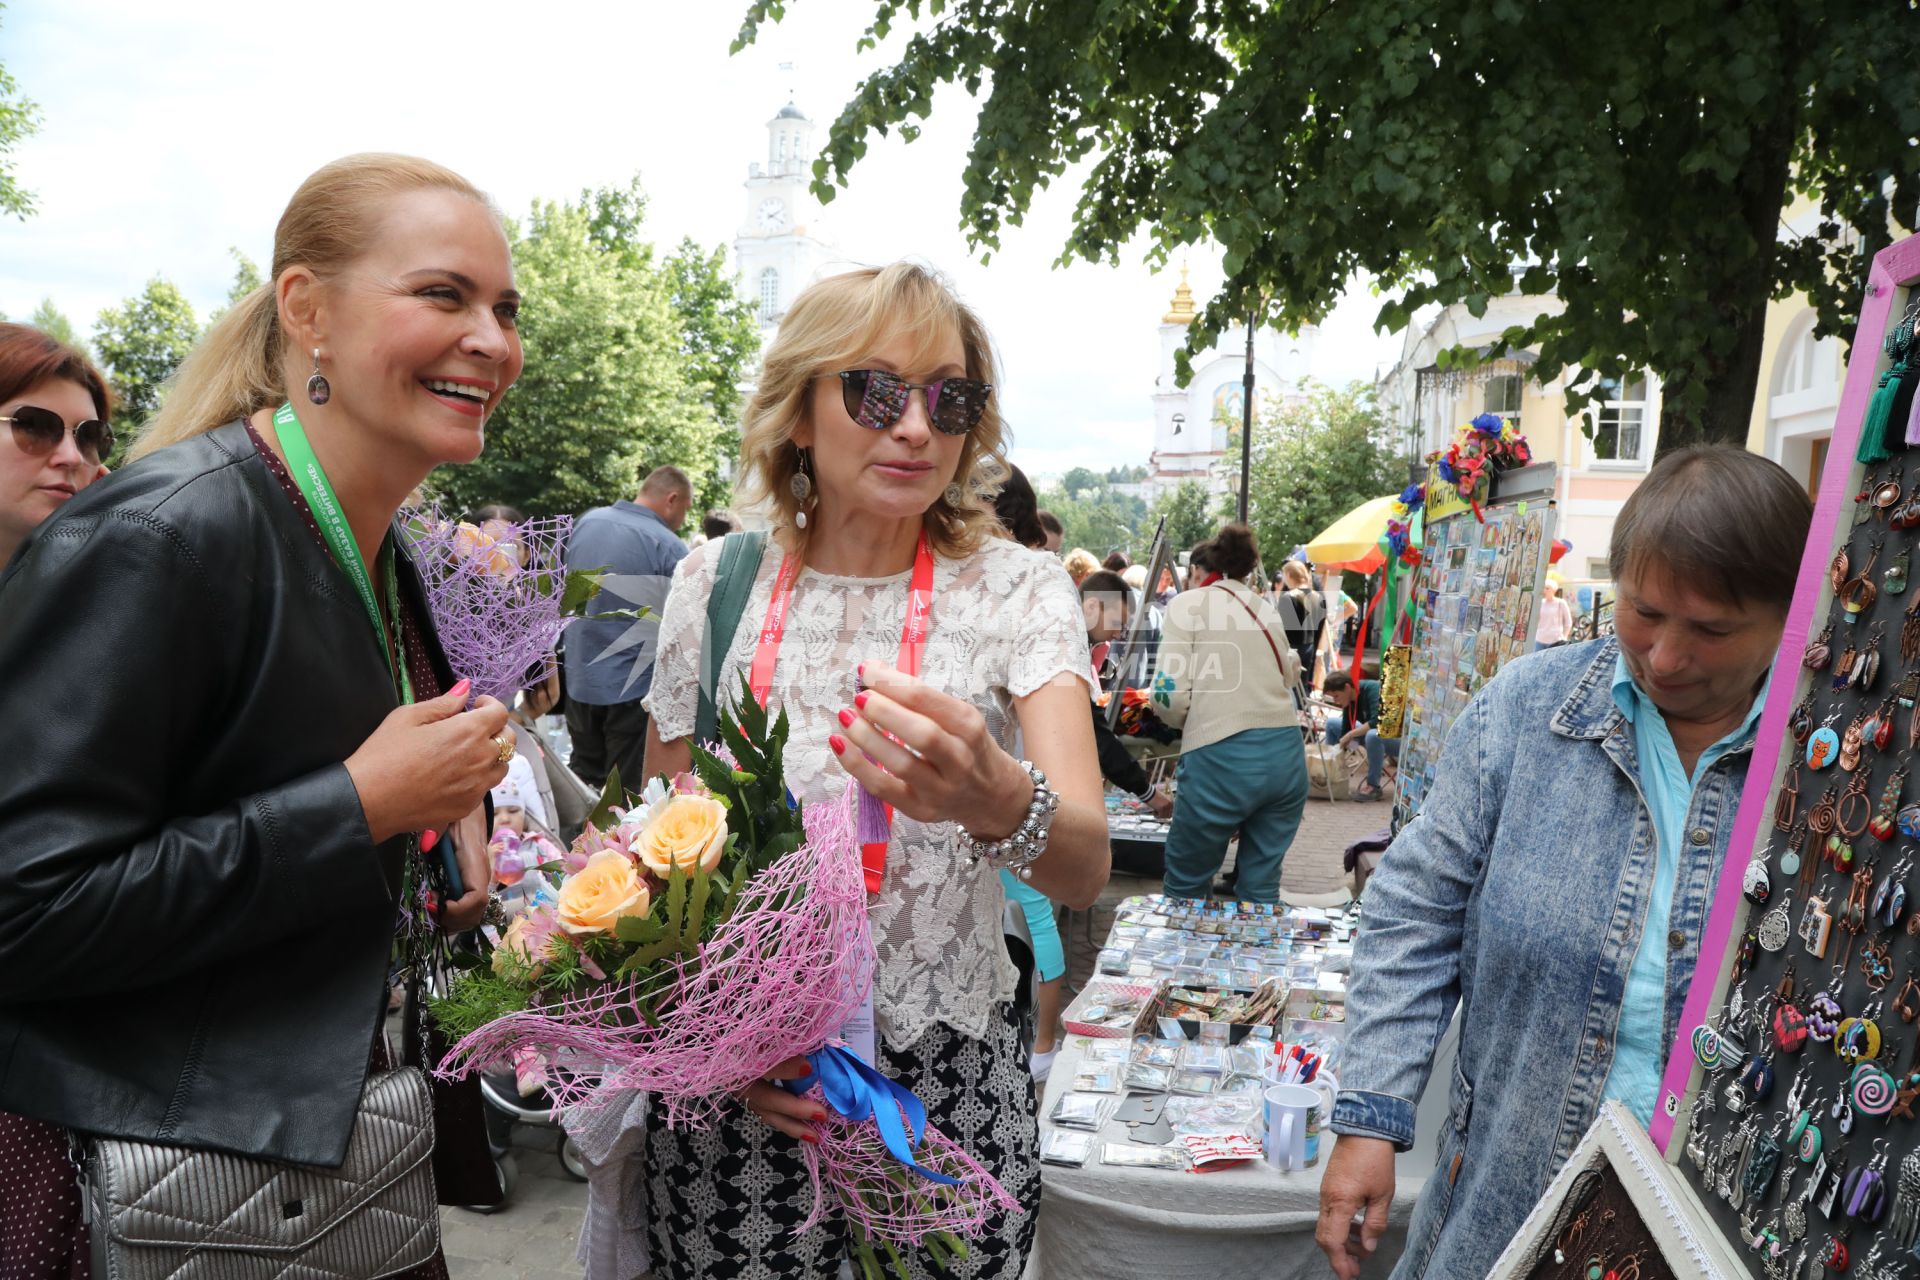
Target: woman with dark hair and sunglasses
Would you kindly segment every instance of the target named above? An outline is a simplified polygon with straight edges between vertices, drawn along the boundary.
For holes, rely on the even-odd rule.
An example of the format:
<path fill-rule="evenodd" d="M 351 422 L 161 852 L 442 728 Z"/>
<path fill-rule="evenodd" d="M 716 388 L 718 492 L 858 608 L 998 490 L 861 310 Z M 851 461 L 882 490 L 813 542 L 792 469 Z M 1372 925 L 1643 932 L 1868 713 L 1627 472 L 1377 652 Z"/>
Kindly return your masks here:
<path fill-rule="evenodd" d="M 0 426 L 9 429 L 0 432 L 0 568 L 4 566 L 27 535 L 62 504 L 106 473 L 105 463 L 115 444 L 109 421 L 112 399 L 105 379 L 85 354 L 32 327 L 0 322 Z"/>
<path fill-rule="evenodd" d="M 831 802 L 853 777 L 895 810 L 888 840 L 865 857 L 876 959 L 869 1038 L 849 1043 L 927 1102 L 930 1119 L 991 1171 L 1023 1207 L 995 1217 L 950 1275 L 1014 1278 L 1022 1275 L 1040 1192 L 1034 1088 L 1011 1006 L 1017 975 L 1002 940 L 1002 867 L 1056 901 L 1087 908 L 1106 883 L 1111 858 L 1090 721 L 1088 652 L 1078 599 L 1059 561 L 996 535 L 996 514 L 981 495 L 999 484 L 1004 449 L 989 340 L 977 317 L 929 270 L 907 263 L 832 276 L 806 289 L 783 318 L 747 412 L 741 456 L 775 529 L 756 565 L 737 535 L 700 547 L 681 562 L 663 614 L 652 693 L 647 775 L 686 770 L 702 678 L 725 706 L 750 671 L 765 684 L 767 706 L 791 721 L 784 759 L 790 787 L 804 803 Z M 762 1081 L 725 1122 L 695 1133 L 653 1125 L 647 1137 L 655 1270 L 666 1280 L 743 1276 L 827 1280 L 849 1254 L 846 1224 L 833 1213 L 803 1232 L 814 1198 L 801 1143 L 817 1141 L 818 1105 Z M 724 560 L 751 582 L 739 624 L 713 671 L 701 663 L 709 606 Z M 797 1058 L 772 1074 L 787 1079 L 806 1073 Z M 907 1259 L 912 1276 L 929 1274 L 924 1258 Z M 1033 832 L 1015 854 L 1010 836 Z"/>

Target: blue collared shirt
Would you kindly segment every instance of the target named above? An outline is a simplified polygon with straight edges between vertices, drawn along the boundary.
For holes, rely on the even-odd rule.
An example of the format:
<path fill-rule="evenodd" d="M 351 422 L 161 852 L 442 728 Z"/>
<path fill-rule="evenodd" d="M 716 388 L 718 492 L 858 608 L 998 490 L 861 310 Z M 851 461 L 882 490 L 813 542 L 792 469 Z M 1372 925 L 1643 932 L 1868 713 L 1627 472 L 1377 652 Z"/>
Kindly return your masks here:
<path fill-rule="evenodd" d="M 1765 690 L 1756 696 L 1743 722 L 1701 754 L 1690 777 L 1684 768 L 1664 717 L 1633 680 L 1622 657 L 1617 657 L 1611 691 L 1615 704 L 1633 728 L 1641 789 L 1652 820 L 1657 843 L 1655 880 L 1640 943 L 1629 970 L 1616 1037 L 1616 1054 L 1603 1088 L 1603 1097 L 1622 1101 L 1645 1127 L 1650 1125 L 1668 1045 L 1663 1041 L 1670 914 L 1676 887 L 1678 853 L 1684 846 L 1684 833 L 1695 785 L 1716 760 L 1751 740 L 1765 700 Z"/>
<path fill-rule="evenodd" d="M 646 607 L 653 613 L 639 622 L 618 619 L 577 621 L 564 633 L 566 696 L 588 705 L 614 705 L 641 700 L 649 692 L 660 619 L 674 570 L 689 550 L 652 509 L 624 500 L 585 513 L 576 524 L 565 556 L 568 571 L 607 569 L 596 605 L 605 610 Z"/>

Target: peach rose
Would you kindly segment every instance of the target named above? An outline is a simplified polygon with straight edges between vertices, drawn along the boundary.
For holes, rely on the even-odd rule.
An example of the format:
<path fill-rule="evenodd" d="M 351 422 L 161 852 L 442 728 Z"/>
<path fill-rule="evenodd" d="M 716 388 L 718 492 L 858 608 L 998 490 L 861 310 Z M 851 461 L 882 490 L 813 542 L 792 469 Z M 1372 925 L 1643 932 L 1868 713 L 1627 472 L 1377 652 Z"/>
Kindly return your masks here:
<path fill-rule="evenodd" d="M 453 543 L 456 554 L 462 559 L 476 561 L 483 572 L 500 577 L 507 577 L 517 573 L 520 567 L 516 546 L 511 540 L 503 540 L 497 532 L 462 522 L 456 526 Z"/>
<path fill-rule="evenodd" d="M 504 976 L 511 960 L 538 974 L 546 961 L 544 933 L 537 937 L 534 922 L 531 916 L 523 915 L 511 921 L 504 933 L 492 959 L 492 968 L 495 973 Z M 540 954 L 536 954 L 536 941 L 539 945 Z"/>
<path fill-rule="evenodd" d="M 630 916 L 644 916 L 650 908 L 650 894 L 636 867 L 625 855 L 613 850 L 603 850 L 590 858 L 582 870 L 565 881 L 560 890 L 556 913 L 558 925 L 566 933 L 577 936 L 601 933 L 612 933 L 618 920 Z"/>
<path fill-rule="evenodd" d="M 676 795 L 665 804 L 655 808 L 652 820 L 633 844 L 633 852 L 647 869 L 661 879 L 667 878 L 674 866 L 688 873 L 697 868 L 710 873 L 718 865 L 728 834 L 726 808 L 718 801 L 706 795 Z"/>

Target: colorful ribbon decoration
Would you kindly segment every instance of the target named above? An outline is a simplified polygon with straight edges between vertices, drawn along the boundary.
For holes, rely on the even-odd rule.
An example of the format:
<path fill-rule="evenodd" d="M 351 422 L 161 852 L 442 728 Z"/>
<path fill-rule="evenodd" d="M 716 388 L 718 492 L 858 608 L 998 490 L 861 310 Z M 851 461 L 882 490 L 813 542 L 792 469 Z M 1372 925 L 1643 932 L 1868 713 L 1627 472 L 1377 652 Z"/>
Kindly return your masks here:
<path fill-rule="evenodd" d="M 796 1095 L 803 1095 L 817 1082 L 828 1105 L 853 1124 L 873 1118 L 891 1157 L 926 1180 L 957 1187 L 960 1181 L 919 1165 L 913 1156 L 913 1148 L 919 1145 L 927 1123 L 926 1107 L 911 1090 L 886 1077 L 852 1051 L 840 1046 L 829 1046 L 806 1056 L 812 1073 L 785 1086 Z"/>

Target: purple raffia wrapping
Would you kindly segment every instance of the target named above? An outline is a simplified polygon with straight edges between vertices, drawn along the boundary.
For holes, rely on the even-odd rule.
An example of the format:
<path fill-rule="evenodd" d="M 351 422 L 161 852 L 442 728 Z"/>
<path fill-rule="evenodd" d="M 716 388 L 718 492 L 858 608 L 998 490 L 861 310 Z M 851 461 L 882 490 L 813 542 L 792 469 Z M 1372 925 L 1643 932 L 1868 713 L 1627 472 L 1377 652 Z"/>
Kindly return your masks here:
<path fill-rule="evenodd" d="M 475 696 L 490 696 L 510 704 L 518 691 L 538 683 L 554 672 L 556 644 L 568 621 L 561 613 L 567 583 L 563 552 L 574 521 L 570 515 L 511 523 L 493 519 L 480 526 L 453 521 L 432 510 L 409 513 L 403 520 L 409 549 L 419 569 L 440 645 L 456 678 L 471 679 Z"/>

